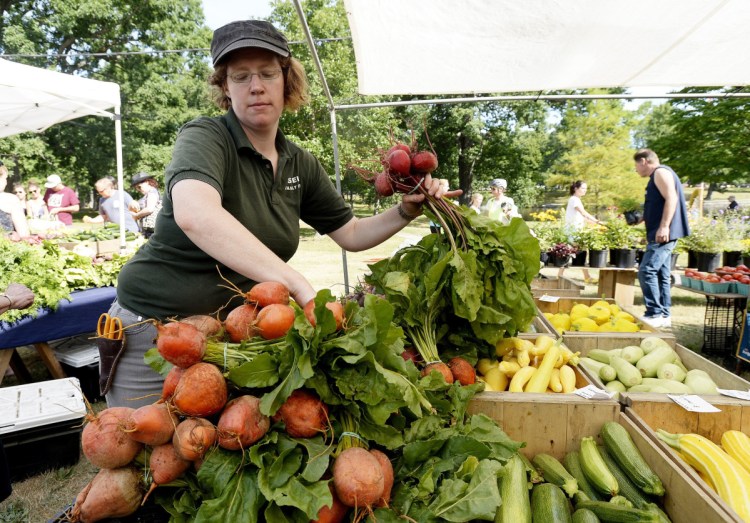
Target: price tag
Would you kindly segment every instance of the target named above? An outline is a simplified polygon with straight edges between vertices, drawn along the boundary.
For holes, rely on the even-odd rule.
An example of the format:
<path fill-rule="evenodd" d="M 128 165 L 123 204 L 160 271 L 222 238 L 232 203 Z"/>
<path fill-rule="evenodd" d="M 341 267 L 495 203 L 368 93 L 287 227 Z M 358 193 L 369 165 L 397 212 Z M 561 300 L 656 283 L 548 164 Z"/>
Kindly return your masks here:
<path fill-rule="evenodd" d="M 588 399 L 601 400 L 605 400 L 612 399 L 614 395 L 614 392 L 609 392 L 598 388 L 593 385 L 588 385 L 588 386 L 575 390 L 574 393 L 584 398 Z"/>
<path fill-rule="evenodd" d="M 693 412 L 701 412 L 706 413 L 717 412 L 721 412 L 721 410 L 712 405 L 698 395 L 671 395 L 666 395 L 686 410 Z"/>
<path fill-rule="evenodd" d="M 720 394 L 727 396 L 733 397 L 738 399 L 750 401 L 750 391 L 729 390 L 721 389 L 717 389 Z"/>
<path fill-rule="evenodd" d="M 547 302 L 554 303 L 559 301 L 560 297 L 556 296 L 551 296 L 545 294 L 538 298 L 540 302 L 541 301 Z"/>

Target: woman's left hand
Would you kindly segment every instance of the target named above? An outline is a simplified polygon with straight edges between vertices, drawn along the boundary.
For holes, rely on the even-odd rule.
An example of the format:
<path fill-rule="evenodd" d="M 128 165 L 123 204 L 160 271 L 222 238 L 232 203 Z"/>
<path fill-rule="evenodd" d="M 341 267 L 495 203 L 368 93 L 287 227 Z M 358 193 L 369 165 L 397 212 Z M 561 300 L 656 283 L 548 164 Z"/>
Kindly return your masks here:
<path fill-rule="evenodd" d="M 460 196 L 464 192 L 460 189 L 450 190 L 448 180 L 446 179 L 433 178 L 429 173 L 424 177 L 423 186 L 429 195 L 438 198 L 454 198 Z M 406 194 L 402 197 L 402 204 L 404 211 L 411 215 L 415 216 L 421 214 L 423 204 L 425 199 L 425 195 L 420 193 Z"/>

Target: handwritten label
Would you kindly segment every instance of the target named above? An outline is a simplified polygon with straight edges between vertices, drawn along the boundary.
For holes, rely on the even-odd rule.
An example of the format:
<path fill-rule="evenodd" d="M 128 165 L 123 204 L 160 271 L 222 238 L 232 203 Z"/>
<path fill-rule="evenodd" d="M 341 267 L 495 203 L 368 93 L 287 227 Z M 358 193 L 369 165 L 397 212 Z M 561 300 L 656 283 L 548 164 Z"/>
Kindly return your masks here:
<path fill-rule="evenodd" d="M 540 302 L 541 301 L 547 302 L 554 303 L 559 301 L 560 297 L 556 296 L 551 296 L 545 294 L 538 298 Z"/>
<path fill-rule="evenodd" d="M 615 393 L 606 391 L 598 388 L 593 385 L 589 385 L 587 386 L 576 390 L 573 392 L 581 397 L 588 399 L 601 400 L 607 400 L 612 399 Z"/>
<path fill-rule="evenodd" d="M 672 395 L 668 394 L 669 399 L 670 398 L 683 408 L 691 412 L 700 412 L 704 413 L 721 412 L 721 410 L 712 405 L 698 395 Z"/>
<path fill-rule="evenodd" d="M 729 390 L 721 389 L 717 389 L 720 394 L 727 396 L 733 397 L 738 399 L 750 401 L 750 391 Z"/>

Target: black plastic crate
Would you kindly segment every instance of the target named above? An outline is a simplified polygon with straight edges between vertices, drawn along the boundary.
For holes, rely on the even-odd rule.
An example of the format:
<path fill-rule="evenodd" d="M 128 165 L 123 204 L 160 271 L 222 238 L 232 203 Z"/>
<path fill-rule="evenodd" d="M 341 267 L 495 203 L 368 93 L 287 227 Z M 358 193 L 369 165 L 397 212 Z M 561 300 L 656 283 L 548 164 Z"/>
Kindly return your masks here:
<path fill-rule="evenodd" d="M 75 465 L 80 459 L 80 441 L 82 429 L 82 419 L 76 419 L 28 429 L 9 434 L 2 435 L 2 439 L 12 482 L 16 482 L 48 470 Z"/>
<path fill-rule="evenodd" d="M 707 295 L 706 312 L 705 316 L 703 353 L 714 355 L 726 355 L 733 354 L 736 350 L 739 340 L 743 310 L 741 310 L 740 303 L 747 303 L 743 300 L 738 300 Z"/>
<path fill-rule="evenodd" d="M 94 403 L 103 399 L 100 393 L 99 384 L 99 363 L 94 363 L 81 367 L 76 367 L 63 363 L 60 364 L 67 376 L 74 377 L 78 379 L 80 383 L 82 393 L 90 403 Z"/>

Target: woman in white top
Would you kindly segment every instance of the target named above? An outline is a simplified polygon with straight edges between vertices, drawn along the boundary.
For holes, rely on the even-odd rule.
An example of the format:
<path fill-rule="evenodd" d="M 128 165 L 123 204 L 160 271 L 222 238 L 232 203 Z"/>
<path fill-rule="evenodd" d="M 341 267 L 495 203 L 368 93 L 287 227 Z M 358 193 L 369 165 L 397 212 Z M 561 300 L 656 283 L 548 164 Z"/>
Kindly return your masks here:
<path fill-rule="evenodd" d="M 565 219 L 565 226 L 570 234 L 583 228 L 587 222 L 594 224 L 599 224 L 603 223 L 584 209 L 581 198 L 587 193 L 587 184 L 580 180 L 572 183 L 570 187 L 570 197 L 568 201 Z M 585 283 L 594 283 L 589 273 L 588 269 L 584 268 L 583 271 Z M 564 267 L 559 270 L 558 277 L 562 277 L 564 271 Z"/>
<path fill-rule="evenodd" d="M 30 182 L 27 188 L 26 211 L 28 217 L 34 219 L 49 219 L 49 214 L 48 209 L 43 197 L 43 193 L 38 184 L 34 182 Z"/>

